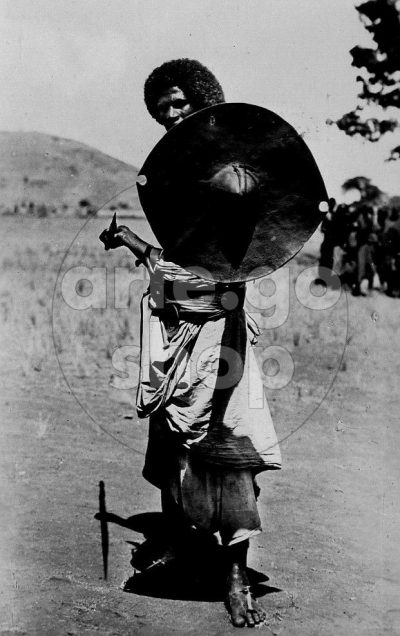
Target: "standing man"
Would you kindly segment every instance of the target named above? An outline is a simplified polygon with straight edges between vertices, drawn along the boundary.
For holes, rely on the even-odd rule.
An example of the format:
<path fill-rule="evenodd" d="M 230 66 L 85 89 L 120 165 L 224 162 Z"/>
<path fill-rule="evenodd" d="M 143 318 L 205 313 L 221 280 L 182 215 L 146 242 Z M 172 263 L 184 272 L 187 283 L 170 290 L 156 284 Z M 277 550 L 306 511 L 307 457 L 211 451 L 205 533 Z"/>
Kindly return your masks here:
<path fill-rule="evenodd" d="M 251 408 L 250 392 L 262 385 L 252 348 L 258 328 L 244 310 L 245 283 L 211 283 L 163 258 L 163 252 L 143 241 L 126 226 L 120 226 L 113 236 L 103 232 L 101 238 L 110 249 L 125 245 L 148 268 L 151 283 L 142 303 L 141 373 L 137 402 L 139 417 L 149 417 L 149 439 L 144 470 L 144 477 L 161 490 L 162 509 L 167 523 L 170 550 L 178 549 L 189 527 L 218 535 L 225 552 L 226 569 L 226 603 L 234 626 L 253 626 L 265 621 L 265 612 L 252 596 L 246 570 L 249 539 L 262 531 L 257 506 L 255 476 L 260 471 L 280 468 L 281 462 L 277 440 L 266 400 L 256 408 Z M 177 59 L 166 63 L 154 70 L 145 83 L 144 95 L 149 114 L 168 130 L 196 111 L 225 101 L 221 86 L 212 73 L 196 60 Z M 161 213 L 168 217 L 168 209 Z"/>

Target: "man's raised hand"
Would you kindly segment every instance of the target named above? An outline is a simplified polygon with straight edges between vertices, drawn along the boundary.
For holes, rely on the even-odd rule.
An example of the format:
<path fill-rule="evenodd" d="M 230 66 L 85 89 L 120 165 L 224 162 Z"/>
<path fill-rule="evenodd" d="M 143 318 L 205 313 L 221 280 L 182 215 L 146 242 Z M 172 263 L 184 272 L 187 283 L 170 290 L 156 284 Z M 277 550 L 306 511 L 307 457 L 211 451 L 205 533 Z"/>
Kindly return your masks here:
<path fill-rule="evenodd" d="M 100 241 L 105 245 L 105 250 L 114 249 L 123 246 L 130 246 L 135 236 L 134 233 L 126 226 L 122 225 L 117 227 L 114 232 L 110 227 L 102 232 L 99 237 Z"/>

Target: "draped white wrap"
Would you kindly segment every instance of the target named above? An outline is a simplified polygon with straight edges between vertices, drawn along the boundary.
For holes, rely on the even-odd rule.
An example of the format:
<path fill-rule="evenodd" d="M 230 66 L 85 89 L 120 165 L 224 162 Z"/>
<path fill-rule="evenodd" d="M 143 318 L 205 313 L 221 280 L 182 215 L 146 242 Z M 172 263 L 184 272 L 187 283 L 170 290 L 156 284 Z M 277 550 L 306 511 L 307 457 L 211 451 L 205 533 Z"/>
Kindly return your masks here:
<path fill-rule="evenodd" d="M 189 449 L 192 455 L 207 464 L 240 470 L 249 468 L 255 472 L 281 468 L 281 458 L 277 439 L 252 346 L 257 334 L 257 326 L 243 309 L 245 284 L 213 284 L 170 262 L 151 257 L 145 261 L 150 275 L 150 286 L 142 301 L 141 358 L 140 382 L 137 397 L 137 409 L 140 417 L 150 417 L 150 439 L 144 474 L 153 483 L 160 481 L 150 474 L 159 467 L 159 458 L 166 452 L 169 441 Z"/>

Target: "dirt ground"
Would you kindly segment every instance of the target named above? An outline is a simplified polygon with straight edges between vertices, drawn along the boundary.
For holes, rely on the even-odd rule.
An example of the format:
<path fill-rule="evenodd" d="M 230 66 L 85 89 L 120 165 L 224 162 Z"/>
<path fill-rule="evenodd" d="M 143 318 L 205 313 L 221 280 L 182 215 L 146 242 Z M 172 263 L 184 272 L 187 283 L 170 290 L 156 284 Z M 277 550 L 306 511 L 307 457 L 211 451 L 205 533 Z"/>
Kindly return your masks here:
<path fill-rule="evenodd" d="M 130 405 L 96 376 L 76 374 L 73 392 L 65 382 L 50 345 L 45 364 L 34 363 L 29 371 L 21 362 L 32 356 L 28 343 L 4 329 L 1 347 L 1 409 L 0 448 L 1 466 L 0 565 L 1 571 L 0 634 L 235 634 L 222 603 L 206 590 L 203 596 L 187 582 L 167 581 L 144 592 L 128 593 L 119 589 L 123 579 L 134 574 L 130 562 L 133 543 L 145 541 L 136 515 L 160 511 L 159 493 L 141 477 L 146 438 L 146 424 L 138 421 Z M 264 532 L 252 540 L 250 567 L 265 575 L 256 588 L 268 612 L 267 624 L 260 628 L 263 633 L 306 636 L 400 634 L 400 523 L 399 341 L 400 301 L 374 291 L 368 298 L 348 298 L 349 316 L 347 349 L 330 391 L 306 424 L 282 443 L 284 470 L 264 474 L 258 479 L 261 487 L 260 508 Z M 2 222 L 5 259 L 13 256 L 18 248 L 39 249 L 41 242 L 52 242 L 56 247 L 59 261 L 75 234 L 73 223 L 58 228 L 44 220 L 17 225 L 9 219 Z M 107 509 L 123 519 L 108 525 L 110 538 L 107 582 L 103 577 L 100 525 L 93 517 L 98 510 L 98 481 L 105 482 Z M 302 385 L 318 389 L 325 376 L 316 356 L 303 369 L 303 380 L 297 384 L 298 408 L 312 414 L 312 391 L 301 391 Z M 3 276 L 3 302 L 9 292 L 16 292 L 15 312 L 25 311 L 18 291 L 24 272 L 16 265 Z M 284 436 L 289 406 L 278 396 L 274 402 L 274 417 L 280 437 Z M 298 354 L 307 360 L 307 340 L 301 341 Z M 157 525 L 157 515 L 140 517 Z M 54 268 L 50 276 L 54 284 L 58 269 Z M 43 304 L 52 303 L 47 290 Z M 94 416 L 89 418 L 76 399 Z M 40 297 L 41 281 L 38 273 L 37 292 Z M 325 344 L 321 338 L 321 360 Z M 49 328 L 44 337 L 51 341 Z M 106 421 L 105 432 L 98 426 Z"/>

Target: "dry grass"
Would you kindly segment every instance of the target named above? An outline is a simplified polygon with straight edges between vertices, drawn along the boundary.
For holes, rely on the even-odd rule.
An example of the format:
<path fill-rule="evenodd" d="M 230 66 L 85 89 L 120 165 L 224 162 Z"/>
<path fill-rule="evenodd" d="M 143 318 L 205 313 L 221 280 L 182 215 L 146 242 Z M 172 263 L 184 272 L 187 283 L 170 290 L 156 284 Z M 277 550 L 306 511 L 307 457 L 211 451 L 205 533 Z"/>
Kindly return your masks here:
<path fill-rule="evenodd" d="M 38 372 L 52 372 L 57 355 L 70 374 L 80 377 L 87 377 L 112 356 L 113 349 L 124 344 L 132 344 L 138 341 L 138 308 L 139 294 L 137 290 L 129 308 L 116 310 L 111 307 L 81 311 L 69 307 L 60 293 L 60 281 L 64 271 L 83 262 L 88 266 L 105 267 L 106 255 L 99 249 L 86 247 L 73 249 L 69 254 L 59 276 L 60 254 L 47 244 L 35 250 L 29 248 L 20 250 L 3 260 L 3 276 L 0 294 L 0 315 L 3 346 L 3 353 L 25 377 Z M 127 256 L 121 253 L 117 262 L 117 267 L 126 267 Z"/>
<path fill-rule="evenodd" d="M 116 390 L 116 378 L 131 362 L 137 375 L 139 357 L 140 299 L 146 284 L 143 267 L 136 268 L 132 256 L 124 249 L 106 253 L 97 242 L 98 231 L 92 228 L 89 235 L 82 238 L 67 252 L 38 241 L 35 250 L 23 243 L 3 257 L 3 274 L 0 292 L 0 316 L 2 369 L 17 375 L 15 381 L 19 387 L 41 385 L 56 401 L 62 390 L 71 392 L 101 420 L 104 401 L 110 399 L 132 413 L 136 394 L 134 382 L 130 390 Z M 271 312 L 265 309 L 267 301 L 256 284 L 250 297 L 254 316 L 263 329 L 255 351 L 262 370 L 269 403 L 281 439 L 298 429 L 323 402 L 332 387 L 334 392 L 345 383 L 357 403 L 363 393 L 377 387 L 389 400 L 396 390 L 394 381 L 387 379 L 386 368 L 398 368 L 395 340 L 400 318 L 400 302 L 375 292 L 368 298 L 347 297 L 343 292 L 337 303 L 325 310 L 308 309 L 295 295 L 295 282 L 300 273 L 315 264 L 315 256 L 303 252 L 290 263 L 288 288 L 283 287 L 276 301 L 279 308 L 289 292 L 289 308 L 280 324 L 271 328 L 268 316 Z M 107 275 L 107 303 L 105 307 L 77 310 L 68 306 L 60 292 L 60 281 L 65 272 L 77 266 L 104 268 Z M 271 347 L 284 347 L 293 365 L 293 373 L 283 387 L 271 388 L 271 374 L 282 371 L 270 359 Z M 123 345 L 132 345 L 129 361 L 122 355 L 122 366 L 117 369 L 112 359 L 114 352 Z M 114 286 L 115 267 L 121 273 L 136 277 L 126 295 L 127 284 Z M 325 413 L 330 413 L 329 399 L 325 404 Z M 144 225 L 136 230 L 141 234 L 146 230 Z M 318 410 L 317 420 L 324 410 Z"/>
<path fill-rule="evenodd" d="M 89 395 L 89 385 L 93 391 L 104 391 L 116 371 L 112 363 L 112 357 L 117 348 L 126 345 L 133 345 L 133 361 L 139 362 L 140 298 L 147 284 L 143 268 L 136 268 L 133 257 L 125 250 L 104 252 L 92 234 L 77 241 L 66 254 L 46 243 L 40 244 L 34 249 L 21 246 L 3 260 L 3 285 L 0 295 L 0 312 L 3 341 L 2 352 L 7 358 L 7 366 L 11 366 L 26 379 L 44 377 L 54 380 L 59 365 L 71 391 Z M 346 336 L 347 322 L 346 303 L 343 295 L 335 305 L 323 311 L 309 309 L 296 298 L 295 281 L 303 270 L 315 264 L 315 258 L 306 254 L 302 254 L 291 262 L 289 269 L 289 285 L 279 286 L 278 309 L 288 296 L 290 301 L 282 323 L 270 329 L 269 312 L 264 310 L 266 299 L 256 283 L 251 297 L 253 306 L 247 305 L 263 329 L 255 352 L 266 375 L 264 379 L 266 386 L 270 385 L 269 375 L 277 370 L 268 359 L 270 346 L 285 347 L 293 363 L 294 373 L 285 386 L 271 391 L 269 395 L 272 411 L 276 400 L 289 429 L 294 404 L 298 415 L 300 402 L 305 414 L 323 398 L 335 374 L 339 369 Z M 61 293 L 61 282 L 66 272 L 73 271 L 75 267 L 102 268 L 100 277 L 90 298 L 96 301 L 105 291 L 107 300 L 101 307 L 78 310 L 69 306 Z M 124 276 L 133 276 L 134 280 L 130 286 L 122 281 Z M 124 401 L 123 392 L 114 390 L 115 398 Z M 79 283 L 79 293 L 85 293 L 85 283 Z M 116 286 L 114 277 L 116 269 L 120 278 Z M 342 363 L 342 372 L 347 368 Z M 133 402 L 133 394 L 128 401 Z"/>

